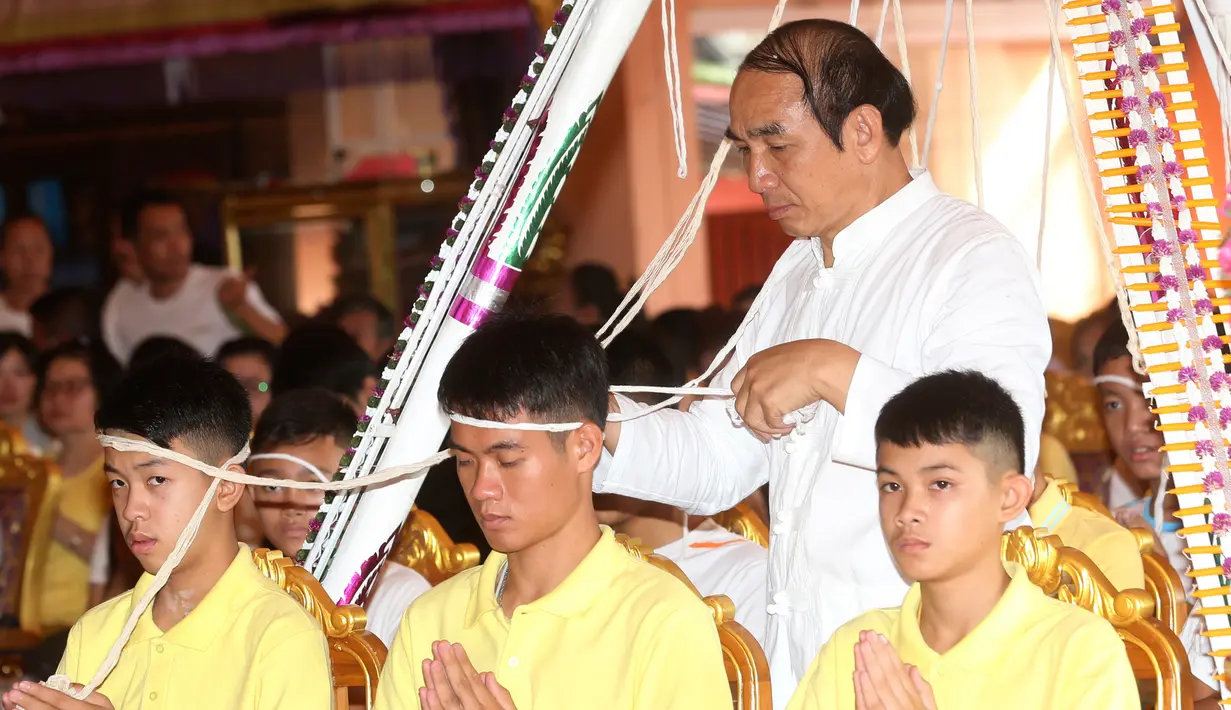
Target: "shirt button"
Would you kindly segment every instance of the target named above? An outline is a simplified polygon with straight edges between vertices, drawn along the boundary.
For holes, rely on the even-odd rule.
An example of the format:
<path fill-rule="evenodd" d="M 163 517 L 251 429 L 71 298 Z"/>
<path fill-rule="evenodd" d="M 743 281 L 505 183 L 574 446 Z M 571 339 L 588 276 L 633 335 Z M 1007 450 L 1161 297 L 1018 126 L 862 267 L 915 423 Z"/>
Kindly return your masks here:
<path fill-rule="evenodd" d="M 158 696 L 158 692 L 154 691 L 149 694 L 149 699 L 152 701 L 157 700 Z"/>
<path fill-rule="evenodd" d="M 155 649 L 157 653 L 163 653 L 164 651 L 164 646 L 161 644 L 155 645 Z"/>
<path fill-rule="evenodd" d="M 508 661 L 508 665 L 513 668 L 518 667 L 519 663 L 519 659 L 516 657 L 511 657 Z"/>

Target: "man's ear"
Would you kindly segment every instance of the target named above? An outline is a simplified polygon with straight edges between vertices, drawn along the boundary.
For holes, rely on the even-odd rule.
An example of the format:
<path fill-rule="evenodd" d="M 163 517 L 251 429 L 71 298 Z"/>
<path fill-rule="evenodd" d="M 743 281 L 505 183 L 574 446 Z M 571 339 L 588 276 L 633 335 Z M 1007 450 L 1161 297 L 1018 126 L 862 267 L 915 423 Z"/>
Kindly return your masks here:
<path fill-rule="evenodd" d="M 881 113 L 873 106 L 865 104 L 857 107 L 849 114 L 843 125 L 843 145 L 846 151 L 851 152 L 860 163 L 867 165 L 874 163 L 880 156 L 886 145 Z"/>
<path fill-rule="evenodd" d="M 603 430 L 593 423 L 587 422 L 577 431 L 573 440 L 578 461 L 579 473 L 589 473 L 596 467 L 601 456 L 603 445 L 604 435 Z"/>
<path fill-rule="evenodd" d="M 1030 477 L 1019 473 L 1013 472 L 1004 475 L 1001 484 L 1001 494 L 1000 517 L 1002 523 L 1009 523 L 1026 510 L 1033 496 L 1034 484 Z"/>
<path fill-rule="evenodd" d="M 230 512 L 238 505 L 246 489 L 244 484 L 223 480 L 219 482 L 215 498 L 215 504 L 220 512 Z M 231 464 L 226 470 L 242 474 L 246 473 L 242 466 L 238 464 Z"/>

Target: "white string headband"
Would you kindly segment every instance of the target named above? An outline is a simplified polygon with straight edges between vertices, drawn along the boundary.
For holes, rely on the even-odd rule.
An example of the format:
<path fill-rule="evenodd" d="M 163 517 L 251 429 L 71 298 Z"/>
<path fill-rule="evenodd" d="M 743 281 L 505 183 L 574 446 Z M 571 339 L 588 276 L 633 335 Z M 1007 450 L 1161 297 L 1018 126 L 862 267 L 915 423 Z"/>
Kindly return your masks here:
<path fill-rule="evenodd" d="M 1136 380 L 1118 375 L 1101 375 L 1093 378 L 1092 382 L 1094 385 L 1105 384 L 1118 384 L 1133 389 L 1143 389 L 1149 383 Z"/>
<path fill-rule="evenodd" d="M 282 460 L 297 464 L 312 473 L 316 478 L 322 482 L 327 482 L 331 479 L 323 473 L 317 466 L 301 458 L 291 454 L 274 452 L 276 453 L 263 453 L 250 455 L 247 461 L 264 460 Z M 268 480 L 281 480 L 279 479 L 265 479 Z M 271 485 L 267 483 L 264 485 Z"/>
<path fill-rule="evenodd" d="M 177 540 L 172 552 L 160 568 L 148 588 L 134 606 L 118 638 L 91 681 L 76 691 L 71 691 L 71 679 L 62 675 L 54 675 L 43 684 L 82 701 L 98 688 L 114 669 L 139 620 L 164 586 L 195 540 L 202 521 L 214 499 L 220 482 L 224 480 L 247 485 L 268 485 L 270 479 L 242 473 L 229 469 L 251 459 L 248 444 L 221 466 L 216 466 L 143 440 L 99 434 L 98 439 L 103 447 L 125 452 L 139 452 L 184 465 L 211 476 L 213 480 L 200 503 Z M 332 491 L 347 490 L 374 485 L 425 471 L 450 457 L 450 452 L 443 451 L 423 461 L 386 468 L 362 478 L 343 481 L 314 481 L 280 480 L 278 485 L 289 488 Z M 273 454 L 258 454 L 257 457 L 293 459 L 311 470 L 317 468 L 295 457 Z"/>

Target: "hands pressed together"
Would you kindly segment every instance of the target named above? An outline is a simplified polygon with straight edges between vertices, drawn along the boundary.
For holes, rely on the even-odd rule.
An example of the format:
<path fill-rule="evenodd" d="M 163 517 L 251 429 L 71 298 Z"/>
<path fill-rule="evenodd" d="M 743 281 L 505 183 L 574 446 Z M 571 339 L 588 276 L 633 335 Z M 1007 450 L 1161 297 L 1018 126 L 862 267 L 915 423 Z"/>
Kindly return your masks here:
<path fill-rule="evenodd" d="M 451 644 L 445 640 L 432 643 L 433 659 L 423 659 L 423 675 L 425 686 L 419 689 L 420 710 L 517 710 L 508 691 L 497 683 L 494 673 L 476 671 L 460 644 Z"/>
<path fill-rule="evenodd" d="M 4 710 L 71 710 L 97 710 L 102 707 L 108 710 L 114 710 L 112 703 L 104 696 L 97 692 L 92 693 L 84 700 L 76 700 L 61 692 L 34 682 L 25 681 L 14 684 L 0 699 Z M 78 691 L 82 686 L 74 683 L 73 689 Z"/>
<path fill-rule="evenodd" d="M 818 401 L 827 401 L 840 412 L 845 412 L 847 394 L 861 353 L 846 345 L 832 340 L 809 339 L 789 342 L 774 346 L 754 354 L 732 380 L 731 388 L 735 396 L 735 409 L 747 428 L 763 442 L 789 434 L 794 427 L 782 421 L 786 415 Z"/>
<path fill-rule="evenodd" d="M 856 710 L 937 710 L 932 690 L 917 667 L 903 663 L 890 643 L 882 635 L 869 631 L 862 631 L 854 649 L 855 657 L 855 667 L 853 678 L 855 690 Z"/>

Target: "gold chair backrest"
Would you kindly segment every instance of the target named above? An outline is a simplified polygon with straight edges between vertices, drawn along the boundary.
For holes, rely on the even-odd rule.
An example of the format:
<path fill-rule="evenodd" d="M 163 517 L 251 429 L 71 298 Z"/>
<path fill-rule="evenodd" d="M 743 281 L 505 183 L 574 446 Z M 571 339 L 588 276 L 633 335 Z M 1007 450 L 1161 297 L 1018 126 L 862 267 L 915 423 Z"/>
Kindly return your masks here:
<path fill-rule="evenodd" d="M 329 644 L 333 683 L 337 697 L 336 708 L 349 707 L 348 690 L 352 688 L 362 688 L 367 708 L 371 708 L 382 668 L 387 656 L 387 649 L 377 636 L 366 630 L 366 613 L 361 607 L 350 605 L 338 606 L 332 601 L 318 581 L 305 569 L 296 565 L 279 551 L 262 548 L 252 551 L 253 561 L 263 574 L 296 599 L 320 624 Z"/>
<path fill-rule="evenodd" d="M 1074 548 L 1064 547 L 1056 536 L 1038 537 L 1034 528 L 1024 526 L 1005 534 L 1002 540 L 1002 559 L 1022 566 L 1032 582 L 1050 596 L 1093 612 L 1111 623 L 1125 644 L 1128 655 L 1138 679 L 1152 679 L 1156 684 L 1155 710 L 1192 710 L 1192 677 L 1185 649 L 1176 634 L 1154 617 L 1154 602 L 1147 591 L 1139 589 L 1117 591 L 1085 554 Z"/>
<path fill-rule="evenodd" d="M 415 570 L 434 586 L 467 569 L 477 566 L 480 561 L 480 553 L 475 545 L 467 543 L 454 543 L 434 516 L 414 506 L 400 533 L 388 559 Z"/>
<path fill-rule="evenodd" d="M 21 631 L 40 636 L 42 632 L 39 595 L 51 540 L 51 532 L 59 501 L 60 474 L 50 461 L 26 454 L 24 443 L 16 432 L 0 428 L 0 520 L 3 524 L 3 556 L 0 562 L 0 613 L 17 617 Z"/>
<path fill-rule="evenodd" d="M 714 515 L 713 520 L 731 532 L 759 544 L 768 549 L 769 545 L 769 530 L 766 524 L 757 513 L 745 503 L 741 503 L 733 508 Z"/>
<path fill-rule="evenodd" d="M 1190 610 L 1180 575 L 1173 569 L 1165 554 L 1154 549 L 1154 536 L 1148 529 L 1129 528 L 1136 538 L 1142 558 L 1147 592 L 1154 598 L 1155 616 L 1178 636 L 1185 623 Z M 1073 484 L 1062 484 L 1060 488 L 1062 497 L 1074 506 L 1100 513 L 1114 519 L 1111 513 L 1096 496 L 1081 491 Z"/>
<path fill-rule="evenodd" d="M 764 652 L 752 634 L 735 620 L 735 606 L 725 594 L 703 597 L 681 569 L 671 560 L 658 554 L 623 535 L 617 535 L 616 540 L 634 556 L 676 577 L 703 600 L 713 615 L 717 628 L 724 659 L 724 664 L 731 687 L 734 710 L 769 710 L 772 706 L 768 663 Z"/>

